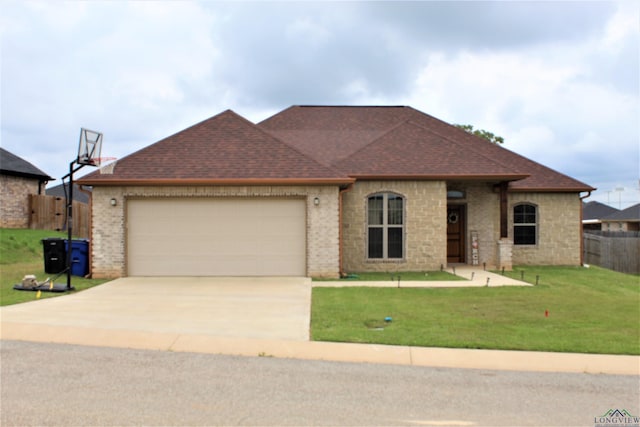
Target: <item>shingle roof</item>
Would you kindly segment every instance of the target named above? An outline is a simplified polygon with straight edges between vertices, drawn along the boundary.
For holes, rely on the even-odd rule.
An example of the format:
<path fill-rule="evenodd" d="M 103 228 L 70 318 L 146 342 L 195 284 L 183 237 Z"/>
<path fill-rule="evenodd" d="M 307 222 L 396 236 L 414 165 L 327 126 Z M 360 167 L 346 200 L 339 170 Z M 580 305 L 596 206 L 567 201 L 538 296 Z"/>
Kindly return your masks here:
<path fill-rule="evenodd" d="M 65 190 L 68 191 L 69 183 L 65 183 L 46 189 L 46 195 L 62 198 L 66 198 Z M 89 195 L 84 191 L 89 191 L 84 189 L 81 190 L 81 186 L 74 183 L 73 190 L 73 200 L 83 203 L 89 203 Z"/>
<path fill-rule="evenodd" d="M 603 221 L 640 221 L 640 202 L 639 204 L 633 205 L 623 210 L 618 211 L 603 218 Z"/>
<path fill-rule="evenodd" d="M 602 203 L 597 201 L 591 201 L 583 204 L 583 220 L 599 220 L 619 211 L 619 210 L 615 208 Z"/>
<path fill-rule="evenodd" d="M 246 183 L 347 183 L 353 180 L 331 168 L 324 166 L 266 132 L 232 111 L 228 110 L 164 139 L 118 161 L 111 174 L 105 174 L 97 171 L 79 180 L 82 185 L 132 184 L 138 183 L 151 184 Z"/>
<path fill-rule="evenodd" d="M 522 179 L 528 175 L 517 173 L 512 169 L 482 155 L 469 150 L 463 145 L 440 136 L 411 121 L 407 121 L 400 124 L 346 158 L 336 163 L 335 167 L 346 172 L 355 177 L 424 178 L 478 178 L 506 180 Z"/>
<path fill-rule="evenodd" d="M 19 176 L 29 178 L 37 179 L 40 181 L 50 181 L 55 180 L 44 172 L 32 164 L 8 151 L 5 149 L 0 147 L 0 173 L 7 175 Z"/>
<path fill-rule="evenodd" d="M 311 157 L 328 166 L 335 166 L 352 176 L 349 167 L 364 163 L 356 159 L 346 160 L 357 153 L 364 157 L 370 147 L 383 151 L 379 143 L 383 135 L 395 131 L 400 123 L 409 123 L 423 128 L 429 136 L 430 143 L 421 144 L 414 140 L 412 144 L 414 150 L 403 154 L 412 157 L 402 162 L 388 162 L 383 171 L 379 166 L 370 168 L 372 172 L 377 170 L 390 176 L 406 174 L 406 162 L 432 164 L 431 159 L 447 159 L 448 165 L 447 176 L 472 176 L 477 172 L 487 177 L 504 175 L 507 171 L 514 176 L 527 177 L 510 183 L 510 188 L 515 191 L 593 191 L 593 187 L 565 175 L 433 117 L 410 107 L 400 106 L 387 107 L 293 106 L 260 123 L 258 125 Z M 387 155 L 391 150 L 391 146 L 401 149 L 402 141 L 388 141 Z M 458 153 L 459 159 L 449 158 L 452 152 Z M 426 167 L 418 172 L 427 177 Z M 410 133 L 407 128 L 401 132 Z M 439 175 L 434 168 L 433 175 Z M 384 159 L 378 158 L 377 163 Z"/>
<path fill-rule="evenodd" d="M 510 181 L 511 191 L 559 191 L 570 192 L 593 191 L 592 187 L 410 107 L 399 106 L 363 107 L 335 106 L 293 106 L 256 125 L 229 110 L 164 139 L 118 161 L 110 174 L 97 171 L 78 181 L 84 185 L 170 184 L 255 183 L 349 183 L 355 178 L 388 179 L 483 179 L 489 181 Z"/>

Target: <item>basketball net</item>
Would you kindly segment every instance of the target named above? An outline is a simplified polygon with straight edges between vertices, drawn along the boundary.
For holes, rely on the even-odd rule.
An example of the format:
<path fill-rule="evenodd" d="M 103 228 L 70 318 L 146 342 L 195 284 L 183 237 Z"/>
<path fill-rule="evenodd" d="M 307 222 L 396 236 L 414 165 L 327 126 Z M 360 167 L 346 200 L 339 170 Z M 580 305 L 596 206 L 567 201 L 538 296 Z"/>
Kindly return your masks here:
<path fill-rule="evenodd" d="M 109 162 L 107 161 L 117 160 L 117 158 L 115 157 L 98 157 L 94 158 L 91 158 L 86 162 L 92 166 L 96 166 L 97 167 L 101 166 L 103 162 Z"/>

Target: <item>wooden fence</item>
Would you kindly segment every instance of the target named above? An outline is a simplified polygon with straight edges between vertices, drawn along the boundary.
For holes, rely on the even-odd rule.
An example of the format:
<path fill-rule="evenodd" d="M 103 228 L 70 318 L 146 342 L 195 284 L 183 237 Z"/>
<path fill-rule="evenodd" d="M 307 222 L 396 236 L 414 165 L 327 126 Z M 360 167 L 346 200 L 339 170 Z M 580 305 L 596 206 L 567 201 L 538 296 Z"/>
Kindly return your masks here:
<path fill-rule="evenodd" d="M 30 215 L 29 222 L 29 228 L 37 229 L 63 231 L 67 230 L 67 226 L 66 203 L 64 198 L 52 196 L 31 194 L 29 198 Z M 88 204 L 75 201 L 73 203 L 73 233 L 74 237 L 85 238 L 89 238 L 90 232 L 90 217 Z"/>
<path fill-rule="evenodd" d="M 618 232 L 596 231 L 588 231 L 583 234 L 584 244 L 584 262 L 620 272 L 627 273 L 636 274 L 640 273 L 640 232 Z"/>

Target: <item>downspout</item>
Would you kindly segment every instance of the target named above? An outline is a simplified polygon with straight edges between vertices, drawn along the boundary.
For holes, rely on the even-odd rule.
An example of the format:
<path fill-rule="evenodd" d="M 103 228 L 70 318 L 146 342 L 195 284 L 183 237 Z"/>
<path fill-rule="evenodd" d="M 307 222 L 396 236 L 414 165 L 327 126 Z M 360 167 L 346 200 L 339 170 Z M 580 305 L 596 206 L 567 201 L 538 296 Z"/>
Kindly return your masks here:
<path fill-rule="evenodd" d="M 589 192 L 584 196 L 580 196 L 580 265 L 584 267 L 584 235 L 583 212 L 583 200 L 591 196 L 591 191 L 587 191 Z"/>
<path fill-rule="evenodd" d="M 339 195 L 339 277 L 347 277 L 343 267 L 343 194 L 353 189 L 353 183 L 350 183 L 344 188 L 340 190 Z"/>

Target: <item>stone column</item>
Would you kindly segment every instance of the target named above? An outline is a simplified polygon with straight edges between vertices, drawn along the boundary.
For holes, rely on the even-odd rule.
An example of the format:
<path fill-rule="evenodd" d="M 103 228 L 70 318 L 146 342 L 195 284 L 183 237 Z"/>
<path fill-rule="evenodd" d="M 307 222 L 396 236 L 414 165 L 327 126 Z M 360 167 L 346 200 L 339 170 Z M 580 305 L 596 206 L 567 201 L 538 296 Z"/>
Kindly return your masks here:
<path fill-rule="evenodd" d="M 501 238 L 497 243 L 497 267 L 500 271 L 503 267 L 506 271 L 510 271 L 513 269 L 512 260 L 512 256 L 513 242 L 507 238 Z"/>

